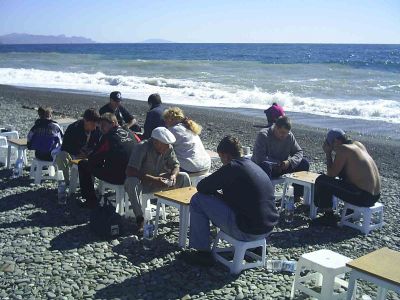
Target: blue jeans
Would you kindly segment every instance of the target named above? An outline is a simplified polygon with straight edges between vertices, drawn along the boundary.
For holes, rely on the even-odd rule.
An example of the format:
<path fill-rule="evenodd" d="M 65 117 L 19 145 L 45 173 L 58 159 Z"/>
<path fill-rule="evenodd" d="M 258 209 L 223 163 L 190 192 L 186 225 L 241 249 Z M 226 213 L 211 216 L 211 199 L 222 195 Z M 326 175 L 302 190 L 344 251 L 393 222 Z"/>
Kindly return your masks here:
<path fill-rule="evenodd" d="M 260 235 L 249 234 L 242 231 L 237 226 L 235 213 L 233 211 L 223 200 L 213 195 L 209 195 L 197 193 L 191 198 L 190 209 L 190 224 L 189 247 L 203 251 L 210 251 L 210 246 L 211 242 L 210 237 L 210 221 L 221 230 L 230 236 L 238 240 L 247 241 L 257 240 L 263 237 L 266 237 L 268 233 Z"/>
<path fill-rule="evenodd" d="M 308 161 L 307 160 L 303 158 L 297 167 L 293 168 L 290 164 L 289 168 L 280 173 L 275 172 L 275 168 L 274 170 L 269 163 L 265 161 L 261 162 L 260 166 L 264 171 L 270 178 L 271 179 L 276 178 L 284 174 L 285 174 L 302 171 L 309 171 L 310 166 Z M 296 184 L 293 184 L 294 192 L 294 197 L 299 197 L 303 195 L 304 191 L 304 187 Z"/>

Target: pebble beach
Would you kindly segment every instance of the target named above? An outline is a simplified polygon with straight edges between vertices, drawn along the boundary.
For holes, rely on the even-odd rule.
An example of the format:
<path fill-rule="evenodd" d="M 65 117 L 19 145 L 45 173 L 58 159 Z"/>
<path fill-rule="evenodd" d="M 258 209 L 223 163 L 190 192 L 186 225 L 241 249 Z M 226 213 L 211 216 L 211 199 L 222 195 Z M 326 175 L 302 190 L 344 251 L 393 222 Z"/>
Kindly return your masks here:
<path fill-rule="evenodd" d="M 230 275 L 228 269 L 217 263 L 211 268 L 195 268 L 184 263 L 179 257 L 181 250 L 178 246 L 178 210 L 167 208 L 167 220 L 161 223 L 159 236 L 153 241 L 149 250 L 144 250 L 142 240 L 135 235 L 135 220 L 127 219 L 123 223 L 124 234 L 117 239 L 105 241 L 98 238 L 88 229 L 89 211 L 82 209 L 75 204 L 76 196 L 71 198 L 66 206 L 57 205 L 57 184 L 51 180 L 36 186 L 29 177 L 29 168 L 25 168 L 23 176 L 15 179 L 11 176 L 12 171 L 0 166 L 0 299 L 194 299 L 289 299 L 294 274 L 272 272 L 263 267 L 244 271 L 238 276 Z M 382 196 L 379 201 L 385 205 L 384 214 L 385 226 L 365 236 L 351 228 L 309 227 L 308 206 L 296 205 L 294 224 L 288 225 L 281 221 L 267 241 L 267 259 L 297 260 L 304 253 L 322 249 L 329 249 L 351 258 L 356 258 L 383 247 L 400 251 L 399 209 L 400 191 L 400 169 L 399 140 L 384 137 L 363 135 L 353 132 L 349 135 L 364 144 L 378 165 L 382 181 Z M 54 119 L 66 116 L 78 119 L 85 109 L 91 107 L 98 108 L 108 102 L 108 97 L 83 94 L 77 91 L 65 92 L 37 89 L 18 88 L 0 85 L 0 124 L 12 124 L 19 132 L 21 137 L 25 137 L 37 117 L 37 112 L 31 108 L 41 106 L 51 106 L 54 111 Z M 267 121 L 261 110 L 259 118 L 219 109 L 180 106 L 188 116 L 203 126 L 201 138 L 206 148 L 215 151 L 219 140 L 227 134 L 235 135 L 241 140 L 243 145 L 252 147 L 257 133 Z M 292 131 L 310 163 L 312 172 L 325 172 L 324 154 L 321 147 L 327 129 L 311 127 L 294 123 Z M 125 100 L 123 104 L 142 125 L 148 108 L 146 101 Z M 376 286 L 361 282 L 358 297 L 364 294 L 374 297 L 377 290 Z M 400 299 L 400 295 L 389 292 L 388 299 Z M 309 299 L 298 293 L 295 299 Z M 213 170 L 219 167 L 219 163 L 213 163 Z"/>

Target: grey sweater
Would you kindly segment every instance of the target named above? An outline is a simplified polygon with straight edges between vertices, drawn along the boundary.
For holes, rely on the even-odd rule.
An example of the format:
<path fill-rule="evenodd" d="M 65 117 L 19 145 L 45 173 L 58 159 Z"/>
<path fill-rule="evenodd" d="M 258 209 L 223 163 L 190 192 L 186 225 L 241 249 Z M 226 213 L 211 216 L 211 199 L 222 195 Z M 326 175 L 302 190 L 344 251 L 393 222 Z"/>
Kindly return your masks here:
<path fill-rule="evenodd" d="M 268 128 L 262 129 L 257 135 L 253 151 L 252 161 L 258 164 L 262 162 L 267 160 L 280 162 L 285 160 L 289 160 L 291 167 L 294 168 L 298 166 L 303 158 L 303 152 L 291 131 L 288 135 L 284 140 L 277 139 L 273 133 L 273 126 Z"/>

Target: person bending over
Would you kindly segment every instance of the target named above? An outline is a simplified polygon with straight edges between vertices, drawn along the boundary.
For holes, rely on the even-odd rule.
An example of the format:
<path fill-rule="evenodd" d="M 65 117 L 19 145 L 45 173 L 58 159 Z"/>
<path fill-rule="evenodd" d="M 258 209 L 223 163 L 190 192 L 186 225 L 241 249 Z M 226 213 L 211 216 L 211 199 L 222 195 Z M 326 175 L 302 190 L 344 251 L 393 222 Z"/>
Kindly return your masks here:
<path fill-rule="evenodd" d="M 124 129 L 129 129 L 135 132 L 140 132 L 141 130 L 140 126 L 138 125 L 137 120 L 121 105 L 122 99 L 122 94 L 118 91 L 114 91 L 110 93 L 110 99 L 109 103 L 100 108 L 99 112 L 100 116 L 106 113 L 111 113 L 115 115 L 120 126 L 126 128 Z"/>
<path fill-rule="evenodd" d="M 238 138 L 227 136 L 222 139 L 217 148 L 223 166 L 214 173 L 200 181 L 197 187 L 198 192 L 192 197 L 190 205 L 190 227 L 189 246 L 196 250 L 183 253 L 183 259 L 190 264 L 208 266 L 214 263 L 210 250 L 210 221 L 231 237 L 243 241 L 250 241 L 259 239 L 267 236 L 278 222 L 278 214 L 276 210 L 274 199 L 274 189 L 268 176 L 261 168 L 249 159 L 242 157 L 242 148 Z"/>
<path fill-rule="evenodd" d="M 168 108 L 164 113 L 164 118 L 166 125 L 175 137 L 176 141 L 172 144 L 180 165 L 181 171 L 189 173 L 207 173 L 211 166 L 211 161 L 210 157 L 206 151 L 199 136 L 202 130 L 201 126 L 194 121 L 186 117 L 181 109 L 177 107 Z"/>
<path fill-rule="evenodd" d="M 98 113 L 95 109 L 91 108 L 86 110 L 83 115 L 83 118 L 69 125 L 65 132 L 62 147 L 61 145 L 61 150 L 57 155 L 55 159 L 58 169 L 63 171 L 65 181 L 68 186 L 70 181 L 69 171 L 72 159 L 82 159 L 87 158 L 90 153 L 92 152 L 99 141 L 101 133 L 97 126 L 100 117 Z"/>
<path fill-rule="evenodd" d="M 49 107 L 45 108 L 39 107 L 38 110 L 39 119 L 36 120 L 34 125 L 29 132 L 27 138 L 27 148 L 30 150 L 35 150 L 35 157 L 41 160 L 48 161 L 53 161 L 53 159 L 60 150 L 61 145 L 63 137 L 63 133 L 61 128 L 58 123 L 52 120 L 52 109 Z"/>
<path fill-rule="evenodd" d="M 132 151 L 126 171 L 125 190 L 128 194 L 136 219 L 137 224 L 139 228 L 139 233 L 142 229 L 144 220 L 140 203 L 141 203 L 142 193 L 152 193 L 170 188 L 178 188 L 190 186 L 190 180 L 188 174 L 184 173 L 179 173 L 179 162 L 171 145 L 175 142 L 175 138 L 171 132 L 165 127 L 157 127 L 152 132 L 151 138 L 140 143 Z"/>
<path fill-rule="evenodd" d="M 284 174 L 301 171 L 309 171 L 309 164 L 307 160 L 303 158 L 303 152 L 291 131 L 292 126 L 289 118 L 285 116 L 278 118 L 273 126 L 261 130 L 256 137 L 253 153 L 252 160 L 262 168 L 267 173 L 270 178 L 275 178 Z M 294 193 L 295 201 L 299 201 L 303 193 L 303 187 L 298 185 L 294 184 Z"/>
<path fill-rule="evenodd" d="M 327 175 L 321 175 L 316 179 L 315 186 L 314 202 L 317 207 L 325 210 L 325 214 L 321 217 L 313 220 L 312 224 L 319 225 L 336 226 L 337 222 L 337 218 L 334 214 L 332 208 L 332 196 L 335 196 L 346 202 L 363 207 L 368 207 L 373 206 L 380 197 L 381 184 L 379 172 L 375 162 L 368 152 L 363 144 L 357 141 L 352 141 L 348 138 L 343 130 L 335 128 L 329 131 L 322 147 L 326 155 Z M 336 154 L 333 160 L 333 153 Z"/>
<path fill-rule="evenodd" d="M 120 185 L 124 184 L 125 178 L 125 170 L 131 153 L 134 146 L 138 143 L 138 139 L 133 132 L 119 126 L 116 117 L 111 113 L 105 113 L 100 118 L 100 125 L 102 136 L 99 143 L 96 148 L 88 157 L 88 159 L 82 160 L 78 163 L 79 177 L 82 197 L 87 200 L 81 206 L 91 208 L 97 207 L 98 202 L 94 188 L 93 176 L 112 184 Z"/>
<path fill-rule="evenodd" d="M 267 127 L 271 127 L 276 121 L 278 118 L 285 115 L 283 108 L 283 107 L 274 102 L 268 109 L 264 110 L 265 116 L 266 114 L 267 120 L 268 122 Z"/>

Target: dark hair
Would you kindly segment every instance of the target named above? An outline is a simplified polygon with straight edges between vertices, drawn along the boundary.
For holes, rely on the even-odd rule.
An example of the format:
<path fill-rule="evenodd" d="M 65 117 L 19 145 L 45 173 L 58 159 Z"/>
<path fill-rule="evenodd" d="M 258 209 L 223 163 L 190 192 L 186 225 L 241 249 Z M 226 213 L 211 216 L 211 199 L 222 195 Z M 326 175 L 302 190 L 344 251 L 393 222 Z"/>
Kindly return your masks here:
<path fill-rule="evenodd" d="M 344 144 L 352 144 L 353 142 L 346 134 L 343 136 L 339 136 L 335 138 L 337 139 L 343 143 Z"/>
<path fill-rule="evenodd" d="M 223 138 L 220 142 L 217 148 L 217 152 L 220 153 L 224 153 L 232 155 L 233 158 L 238 158 L 242 156 L 242 147 L 240 142 L 238 138 L 228 135 Z"/>
<path fill-rule="evenodd" d="M 108 113 L 105 113 L 101 115 L 99 120 L 101 121 L 105 121 L 111 124 L 112 123 L 118 124 L 118 121 L 115 115 L 115 114 L 107 112 Z"/>
<path fill-rule="evenodd" d="M 153 106 L 159 104 L 161 104 L 162 103 L 160 95 L 157 93 L 153 93 L 155 94 L 151 94 L 148 98 L 148 103 L 149 103 Z"/>
<path fill-rule="evenodd" d="M 85 110 L 85 111 L 83 115 L 84 120 L 91 122 L 98 122 L 100 118 L 100 116 L 98 112 L 93 108 L 92 108 Z"/>
<path fill-rule="evenodd" d="M 290 119 L 286 116 L 281 116 L 275 121 L 275 125 L 280 128 L 284 127 L 285 129 L 290 130 L 291 130 L 291 126 L 292 127 Z"/>
<path fill-rule="evenodd" d="M 38 110 L 38 114 L 40 119 L 46 119 L 51 118 L 52 112 L 53 112 L 51 107 L 47 107 L 43 108 L 44 107 L 39 107 Z"/>

